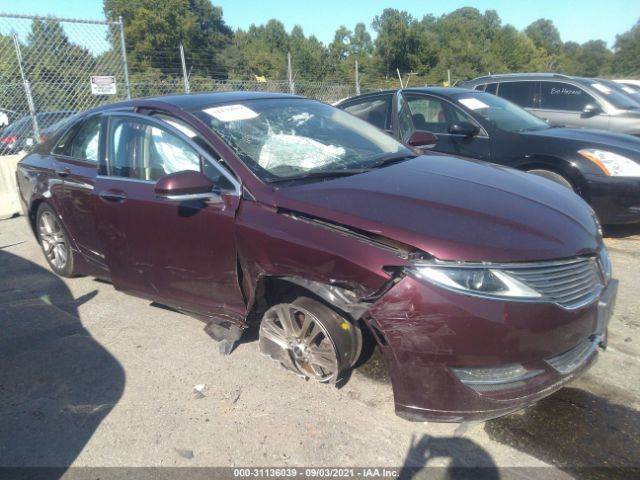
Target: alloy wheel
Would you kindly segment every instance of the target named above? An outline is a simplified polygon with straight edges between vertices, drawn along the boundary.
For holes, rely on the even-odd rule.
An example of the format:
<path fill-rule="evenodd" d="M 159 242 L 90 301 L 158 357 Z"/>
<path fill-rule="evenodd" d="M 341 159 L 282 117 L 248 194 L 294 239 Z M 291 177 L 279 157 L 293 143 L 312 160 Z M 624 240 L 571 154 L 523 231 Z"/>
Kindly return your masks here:
<path fill-rule="evenodd" d="M 292 302 L 275 305 L 268 310 L 263 317 L 260 327 L 260 348 L 261 352 L 280 362 L 284 367 L 305 378 L 311 378 L 319 382 L 335 382 L 343 369 L 352 365 L 360 352 L 361 340 L 359 330 L 331 309 L 309 298 L 301 297 Z"/>
<path fill-rule="evenodd" d="M 44 252 L 50 264 L 57 270 L 61 271 L 66 268 L 69 257 L 68 246 L 64 232 L 60 223 L 51 211 L 44 211 L 40 216 L 38 226 L 38 230 L 41 243 Z"/>

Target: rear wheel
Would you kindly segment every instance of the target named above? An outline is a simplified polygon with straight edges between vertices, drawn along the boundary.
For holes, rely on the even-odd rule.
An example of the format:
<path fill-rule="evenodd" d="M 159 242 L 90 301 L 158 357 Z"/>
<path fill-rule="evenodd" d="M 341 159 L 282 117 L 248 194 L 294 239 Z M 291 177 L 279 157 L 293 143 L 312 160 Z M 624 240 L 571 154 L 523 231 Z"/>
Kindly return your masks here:
<path fill-rule="evenodd" d="M 542 177 L 546 178 L 559 184 L 570 190 L 575 191 L 574 187 L 570 181 L 562 175 L 552 171 L 544 169 L 533 169 L 528 171 L 528 173 Z"/>
<path fill-rule="evenodd" d="M 36 230 L 38 239 L 47 261 L 54 272 L 63 277 L 69 277 L 73 276 L 73 267 L 74 263 L 73 254 L 69 244 L 68 237 L 55 211 L 46 203 L 42 203 L 39 207 L 36 216 Z"/>
<path fill-rule="evenodd" d="M 301 376 L 325 383 L 337 381 L 341 372 L 353 365 L 360 354 L 362 339 L 360 329 L 326 305 L 307 297 L 299 297 L 292 302 L 274 305 L 265 312 L 260 325 L 259 342 L 261 352 L 279 362 L 287 369 Z"/>

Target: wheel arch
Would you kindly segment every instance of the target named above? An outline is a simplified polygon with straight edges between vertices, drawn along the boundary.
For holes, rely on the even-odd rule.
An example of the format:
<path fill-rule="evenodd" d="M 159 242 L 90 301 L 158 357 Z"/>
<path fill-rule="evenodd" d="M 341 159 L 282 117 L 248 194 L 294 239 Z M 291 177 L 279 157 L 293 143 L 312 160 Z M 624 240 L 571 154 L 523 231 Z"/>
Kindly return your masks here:
<path fill-rule="evenodd" d="M 301 277 L 289 276 L 263 275 L 257 279 L 252 299 L 248 302 L 246 320 L 249 325 L 257 325 L 265 311 L 271 306 L 284 301 L 292 300 L 299 296 L 307 296 L 319 301 L 342 315 L 356 325 L 363 313 L 372 305 L 359 300 L 353 291 L 339 286 L 308 280 Z"/>
<path fill-rule="evenodd" d="M 590 196 L 586 180 L 580 171 L 568 161 L 558 157 L 539 155 L 520 159 L 513 167 L 523 171 L 528 171 L 536 169 L 541 169 L 548 170 L 564 177 L 571 183 L 577 193 L 586 200 L 589 201 Z"/>

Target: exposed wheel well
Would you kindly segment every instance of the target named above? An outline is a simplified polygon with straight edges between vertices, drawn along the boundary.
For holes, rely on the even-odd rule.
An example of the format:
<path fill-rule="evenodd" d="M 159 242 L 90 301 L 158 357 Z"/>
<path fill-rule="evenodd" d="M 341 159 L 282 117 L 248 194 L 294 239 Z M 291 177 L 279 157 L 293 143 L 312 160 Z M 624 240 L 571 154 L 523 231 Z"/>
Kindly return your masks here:
<path fill-rule="evenodd" d="M 344 316 L 348 319 L 353 320 L 348 314 L 336 306 L 331 304 L 312 291 L 281 277 L 267 276 L 263 276 L 258 281 L 255 289 L 253 305 L 251 305 L 247 315 L 247 323 L 250 325 L 255 325 L 259 323 L 265 311 L 270 307 L 278 303 L 290 302 L 301 296 L 309 297 L 319 301 Z"/>

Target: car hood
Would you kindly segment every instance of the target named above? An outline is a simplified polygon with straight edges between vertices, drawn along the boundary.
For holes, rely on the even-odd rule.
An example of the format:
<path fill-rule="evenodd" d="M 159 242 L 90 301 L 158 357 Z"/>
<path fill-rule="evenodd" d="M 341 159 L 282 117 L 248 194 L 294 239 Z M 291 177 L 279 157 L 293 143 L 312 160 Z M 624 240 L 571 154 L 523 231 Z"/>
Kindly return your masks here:
<path fill-rule="evenodd" d="M 640 138 L 625 134 L 590 129 L 572 128 L 566 128 L 562 127 L 528 132 L 523 132 L 529 137 L 540 137 L 546 139 L 557 139 L 572 140 L 576 142 L 580 148 L 599 147 L 603 147 L 613 149 L 630 150 L 637 153 L 640 149 Z"/>
<path fill-rule="evenodd" d="M 525 261 L 563 258 L 595 252 L 599 247 L 599 238 L 593 212 L 583 200 L 572 192 L 548 180 L 501 166 L 452 157 L 428 155 L 365 173 L 315 183 L 279 188 L 273 196 L 279 209 L 296 212 L 385 237 L 414 247 L 443 260 L 480 261 Z"/>

